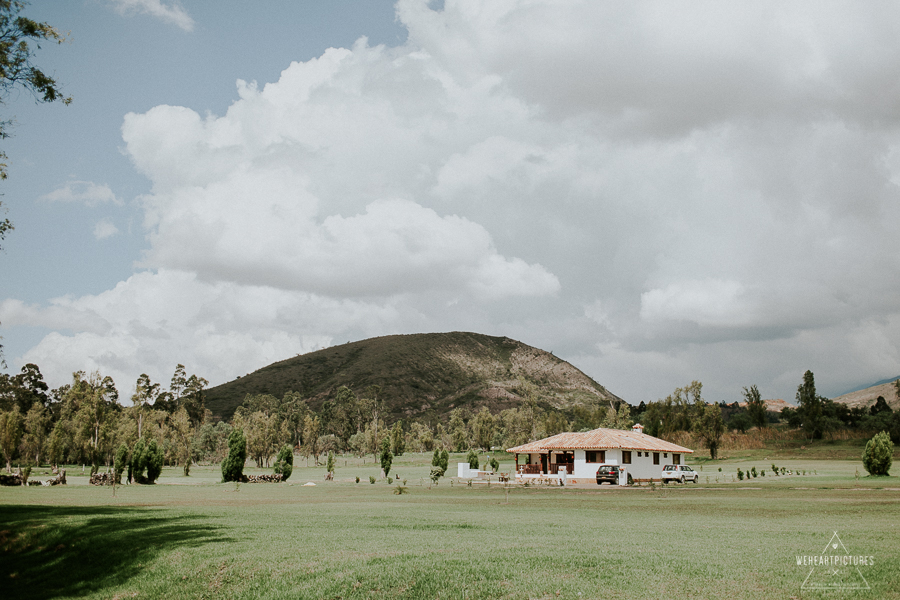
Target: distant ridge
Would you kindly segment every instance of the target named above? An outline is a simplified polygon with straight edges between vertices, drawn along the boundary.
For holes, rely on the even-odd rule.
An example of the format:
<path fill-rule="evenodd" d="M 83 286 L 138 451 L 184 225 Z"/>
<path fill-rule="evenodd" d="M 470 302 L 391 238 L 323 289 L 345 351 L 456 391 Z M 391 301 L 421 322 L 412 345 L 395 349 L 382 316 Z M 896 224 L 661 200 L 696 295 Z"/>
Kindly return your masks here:
<path fill-rule="evenodd" d="M 900 400 L 898 400 L 894 383 L 898 378 L 884 380 L 865 388 L 844 394 L 833 399 L 834 402 L 838 402 L 846 404 L 851 408 L 856 407 L 869 407 L 875 404 L 876 400 L 880 396 L 884 397 L 888 405 L 895 411 L 900 409 Z"/>
<path fill-rule="evenodd" d="M 359 395 L 371 384 L 380 385 L 388 419 L 413 418 L 428 421 L 445 420 L 452 408 L 463 407 L 475 410 L 487 405 L 493 412 L 521 405 L 520 378 L 537 387 L 542 405 L 564 410 L 580 406 L 596 406 L 597 402 L 621 401 L 620 398 L 567 362 L 547 352 L 506 337 L 494 337 L 476 333 L 453 332 L 386 336 L 339 345 L 274 363 L 247 375 L 208 390 L 206 404 L 215 416 L 229 420 L 247 394 L 268 393 L 280 398 L 288 391 L 300 392 L 311 407 L 317 410 L 341 385 L 346 385 Z"/>

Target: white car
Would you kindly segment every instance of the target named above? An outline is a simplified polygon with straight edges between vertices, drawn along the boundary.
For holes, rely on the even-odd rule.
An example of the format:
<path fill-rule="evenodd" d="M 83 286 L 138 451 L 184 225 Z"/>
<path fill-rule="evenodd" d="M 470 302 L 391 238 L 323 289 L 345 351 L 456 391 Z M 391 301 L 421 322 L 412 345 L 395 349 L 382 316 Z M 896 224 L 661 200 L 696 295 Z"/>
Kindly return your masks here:
<path fill-rule="evenodd" d="M 687 481 L 691 481 L 696 484 L 699 480 L 699 474 L 689 466 L 685 465 L 666 465 L 663 469 L 661 477 L 662 483 L 667 483 L 670 481 L 679 481 L 682 483 L 686 483 Z"/>

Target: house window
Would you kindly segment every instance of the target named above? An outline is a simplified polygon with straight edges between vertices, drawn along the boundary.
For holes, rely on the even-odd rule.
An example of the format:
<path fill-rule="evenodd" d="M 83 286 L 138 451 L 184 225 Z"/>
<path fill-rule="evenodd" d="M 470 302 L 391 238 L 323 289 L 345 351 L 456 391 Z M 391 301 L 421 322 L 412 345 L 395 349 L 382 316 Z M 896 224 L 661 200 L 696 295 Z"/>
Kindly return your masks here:
<path fill-rule="evenodd" d="M 680 464 L 680 454 L 677 454 L 673 453 L 673 464 L 677 465 Z"/>
<path fill-rule="evenodd" d="M 605 462 L 605 451 L 586 451 L 586 462 L 591 463 L 601 463 Z"/>
<path fill-rule="evenodd" d="M 631 451 L 622 451 L 622 463 L 625 464 L 631 464 L 632 460 Z"/>
<path fill-rule="evenodd" d="M 660 463 L 660 453 L 658 452 L 654 452 L 653 455 L 653 464 L 655 465 L 659 465 Z"/>
<path fill-rule="evenodd" d="M 663 453 L 663 457 L 666 458 L 668 457 L 668 454 L 667 453 Z"/>

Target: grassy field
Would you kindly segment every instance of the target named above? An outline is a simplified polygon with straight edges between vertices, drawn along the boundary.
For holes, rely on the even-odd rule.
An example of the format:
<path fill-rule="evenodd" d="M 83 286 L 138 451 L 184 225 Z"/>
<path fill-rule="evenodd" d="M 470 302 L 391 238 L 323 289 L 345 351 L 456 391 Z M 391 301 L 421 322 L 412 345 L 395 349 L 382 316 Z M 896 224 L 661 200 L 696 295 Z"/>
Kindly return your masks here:
<path fill-rule="evenodd" d="M 156 486 L 89 487 L 78 469 L 70 470 L 70 485 L 52 488 L 0 488 L 0 598 L 653 598 L 798 598 L 835 597 L 900 598 L 900 479 L 856 477 L 859 460 L 777 460 L 788 469 L 814 471 L 815 475 L 759 478 L 732 484 L 729 477 L 738 467 L 770 470 L 770 462 L 740 458 L 694 464 L 701 471 L 701 485 L 629 488 L 587 486 L 576 488 L 471 486 L 447 480 L 428 488 L 428 456 L 404 455 L 393 464 L 409 493 L 395 494 L 396 484 L 367 482 L 378 471 L 371 460 L 339 459 L 335 482 L 323 482 L 324 469 L 299 466 L 287 484 L 220 484 L 217 468 L 196 468 L 189 479 L 169 468 Z M 796 565 L 796 556 L 820 554 L 836 530 L 851 555 L 874 556 L 874 565 L 859 567 L 871 590 L 817 592 L 799 589 L 813 567 Z M 728 473 L 728 484 L 704 481 Z M 452 457 L 451 474 L 459 457 Z"/>

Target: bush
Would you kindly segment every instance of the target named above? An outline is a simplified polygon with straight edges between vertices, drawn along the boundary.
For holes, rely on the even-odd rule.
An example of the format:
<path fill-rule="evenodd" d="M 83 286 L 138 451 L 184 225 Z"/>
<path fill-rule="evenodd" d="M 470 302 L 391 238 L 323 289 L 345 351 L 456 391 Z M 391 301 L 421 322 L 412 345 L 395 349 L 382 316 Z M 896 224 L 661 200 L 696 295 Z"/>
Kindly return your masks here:
<path fill-rule="evenodd" d="M 293 448 L 289 445 L 285 444 L 281 449 L 277 455 L 274 467 L 274 473 L 282 475 L 282 481 L 285 481 L 289 479 L 292 473 L 293 465 Z"/>
<path fill-rule="evenodd" d="M 389 485 L 393 483 L 393 479 L 391 477 L 387 477 L 387 482 Z"/>
<path fill-rule="evenodd" d="M 489 462 L 488 464 L 490 465 L 492 472 L 497 472 L 499 469 L 499 461 L 494 457 L 492 457 Z"/>
<path fill-rule="evenodd" d="M 375 484 L 376 480 L 377 479 L 373 476 L 369 476 L 370 485 L 371 484 Z"/>
<path fill-rule="evenodd" d="M 151 440 L 148 445 L 143 439 L 139 439 L 135 444 L 132 453 L 132 458 L 129 468 L 129 477 L 133 477 L 135 482 L 150 484 L 154 483 L 161 473 L 164 455 L 162 451 L 155 440 Z M 146 469 L 146 476 L 144 473 Z"/>
<path fill-rule="evenodd" d="M 763 468 L 760 472 L 760 476 L 763 477 L 765 477 L 765 472 L 766 472 Z"/>
<path fill-rule="evenodd" d="M 231 431 L 228 437 L 228 455 L 222 463 L 222 468 L 223 482 L 239 482 L 243 480 L 243 470 L 246 459 L 247 452 L 246 447 L 246 441 L 242 429 L 236 428 Z"/>
<path fill-rule="evenodd" d="M 431 481 L 435 484 L 437 484 L 439 479 L 443 474 L 442 469 L 438 466 L 436 466 L 431 468 L 430 475 Z"/>
<path fill-rule="evenodd" d="M 393 456 L 390 447 L 390 440 L 387 436 L 382 440 L 380 458 L 380 462 L 384 475 L 387 476 L 390 472 Z"/>
<path fill-rule="evenodd" d="M 442 470 L 442 476 L 446 473 L 449 463 L 449 453 L 445 448 L 441 453 L 440 458 L 441 458 L 440 462 L 440 466 Z"/>
<path fill-rule="evenodd" d="M 755 478 L 757 477 L 757 471 L 754 465 L 751 469 L 750 473 L 754 479 Z"/>
<path fill-rule="evenodd" d="M 121 484 L 122 475 L 128 467 L 128 447 L 124 442 L 117 448 L 114 459 L 114 476 L 116 484 Z"/>
<path fill-rule="evenodd" d="M 467 462 L 469 463 L 469 467 L 472 469 L 478 470 L 479 466 L 479 462 L 478 455 L 474 449 L 469 449 L 467 456 Z"/>
<path fill-rule="evenodd" d="M 333 452 L 329 452 L 326 463 L 326 470 L 328 473 L 333 475 L 335 468 L 335 461 Z"/>
<path fill-rule="evenodd" d="M 737 476 L 739 481 L 743 481 L 744 477 L 744 473 L 739 467 L 737 471 Z"/>
<path fill-rule="evenodd" d="M 157 480 L 161 473 L 164 460 L 164 453 L 155 440 L 151 440 L 148 446 L 147 475 L 147 482 L 152 484 Z"/>
<path fill-rule="evenodd" d="M 892 457 L 894 446 L 888 435 L 884 430 L 874 436 L 866 445 L 862 458 L 864 467 L 872 476 L 887 476 L 892 465 Z"/>
<path fill-rule="evenodd" d="M 360 478 L 357 476 L 356 475 L 355 482 L 358 484 L 360 482 Z"/>

